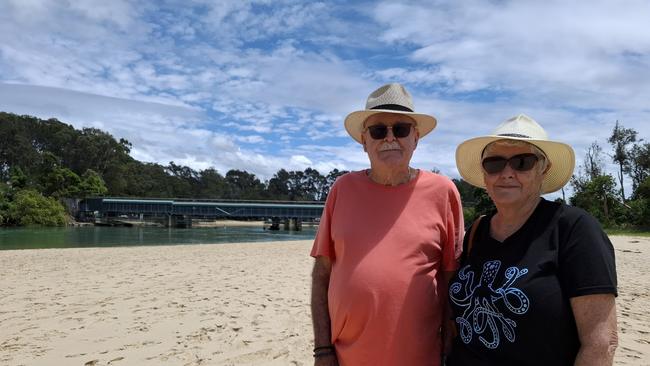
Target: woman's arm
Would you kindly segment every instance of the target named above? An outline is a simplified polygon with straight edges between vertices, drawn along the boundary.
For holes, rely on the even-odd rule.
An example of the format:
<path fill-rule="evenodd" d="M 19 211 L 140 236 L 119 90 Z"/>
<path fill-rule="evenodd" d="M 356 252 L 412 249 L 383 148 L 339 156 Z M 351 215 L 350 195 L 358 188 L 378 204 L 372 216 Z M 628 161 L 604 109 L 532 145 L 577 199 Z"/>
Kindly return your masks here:
<path fill-rule="evenodd" d="M 615 297 L 613 294 L 595 294 L 591 295 L 580 296 L 571 298 L 570 301 L 576 322 L 579 338 L 581 345 L 574 366 L 612 366 L 615 350 L 618 344 Z"/>

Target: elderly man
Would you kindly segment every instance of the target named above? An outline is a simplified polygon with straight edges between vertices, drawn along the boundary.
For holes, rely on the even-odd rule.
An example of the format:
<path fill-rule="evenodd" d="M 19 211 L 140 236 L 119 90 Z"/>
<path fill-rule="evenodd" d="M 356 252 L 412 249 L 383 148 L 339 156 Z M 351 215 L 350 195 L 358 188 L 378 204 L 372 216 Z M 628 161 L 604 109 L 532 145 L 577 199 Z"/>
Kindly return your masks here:
<path fill-rule="evenodd" d="M 311 254 L 315 258 L 312 287 L 312 313 L 315 338 L 315 365 L 357 366 L 362 365 L 437 365 L 441 364 L 442 326 L 447 323 L 446 305 L 447 281 L 457 268 L 457 260 L 462 249 L 463 217 L 459 194 L 452 182 L 443 176 L 409 167 L 410 161 L 419 139 L 433 130 L 437 120 L 429 115 L 414 113 L 411 95 L 400 84 L 389 84 L 378 89 L 369 96 L 365 109 L 346 116 L 345 127 L 350 136 L 362 145 L 370 160 L 370 169 L 348 173 L 337 179 L 329 194 Z"/>

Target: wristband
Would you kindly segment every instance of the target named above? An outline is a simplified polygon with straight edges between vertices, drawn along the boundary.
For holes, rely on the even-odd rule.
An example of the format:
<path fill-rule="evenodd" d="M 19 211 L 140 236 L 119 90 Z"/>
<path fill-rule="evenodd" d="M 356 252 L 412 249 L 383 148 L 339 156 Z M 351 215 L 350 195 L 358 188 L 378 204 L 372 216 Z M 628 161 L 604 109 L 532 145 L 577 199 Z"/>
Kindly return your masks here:
<path fill-rule="evenodd" d="M 314 351 L 313 357 L 316 358 L 327 357 L 325 356 L 335 355 L 335 350 L 333 345 L 330 345 L 326 346 L 319 346 L 314 348 L 313 353 Z"/>
<path fill-rule="evenodd" d="M 329 350 L 333 350 L 334 348 L 334 346 L 332 345 L 328 345 L 326 346 L 319 346 L 314 348 L 313 352 L 316 352 L 320 350 L 324 350 L 328 349 Z"/>
<path fill-rule="evenodd" d="M 333 349 L 329 349 L 331 350 L 324 350 L 317 352 L 314 353 L 313 357 L 317 359 L 318 358 L 335 355 L 335 353 Z"/>

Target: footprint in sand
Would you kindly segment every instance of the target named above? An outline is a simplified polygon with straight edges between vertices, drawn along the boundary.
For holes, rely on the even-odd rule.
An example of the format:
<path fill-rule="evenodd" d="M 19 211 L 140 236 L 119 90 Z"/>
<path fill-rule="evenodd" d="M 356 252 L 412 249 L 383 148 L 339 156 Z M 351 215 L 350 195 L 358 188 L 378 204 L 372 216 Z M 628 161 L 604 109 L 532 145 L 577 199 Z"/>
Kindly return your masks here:
<path fill-rule="evenodd" d="M 120 361 L 124 359 L 124 357 L 118 357 L 114 359 L 113 359 L 108 362 L 109 365 L 114 362 Z"/>

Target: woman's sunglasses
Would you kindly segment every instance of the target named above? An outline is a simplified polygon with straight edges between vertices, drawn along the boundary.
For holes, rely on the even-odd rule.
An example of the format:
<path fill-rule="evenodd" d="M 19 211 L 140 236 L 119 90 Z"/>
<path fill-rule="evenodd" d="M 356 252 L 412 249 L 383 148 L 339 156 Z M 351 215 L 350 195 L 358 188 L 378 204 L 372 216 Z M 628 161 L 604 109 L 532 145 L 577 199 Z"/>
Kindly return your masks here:
<path fill-rule="evenodd" d="M 385 138 L 387 135 L 389 127 L 396 138 L 402 138 L 407 137 L 410 133 L 412 125 L 411 123 L 399 122 L 391 126 L 388 126 L 381 124 L 372 125 L 367 127 L 371 137 L 376 140 L 380 140 Z"/>
<path fill-rule="evenodd" d="M 538 155 L 531 153 L 526 153 L 524 154 L 520 154 L 507 158 L 499 156 L 494 156 L 483 158 L 482 163 L 483 169 L 489 174 L 495 174 L 503 171 L 507 164 L 513 169 L 517 171 L 528 171 L 532 169 L 540 158 Z"/>

